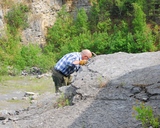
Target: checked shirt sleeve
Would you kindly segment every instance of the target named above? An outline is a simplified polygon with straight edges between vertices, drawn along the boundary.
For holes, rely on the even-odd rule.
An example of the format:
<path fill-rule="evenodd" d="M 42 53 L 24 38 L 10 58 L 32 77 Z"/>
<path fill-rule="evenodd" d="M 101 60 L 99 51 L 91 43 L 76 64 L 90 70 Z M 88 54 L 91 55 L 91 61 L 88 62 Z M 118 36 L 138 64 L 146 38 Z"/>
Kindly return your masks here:
<path fill-rule="evenodd" d="M 60 71 L 67 76 L 71 74 L 75 71 L 79 71 L 78 70 L 80 66 L 78 65 L 74 65 L 73 62 L 77 60 L 80 60 L 81 59 L 79 53 L 75 53 L 77 52 L 73 53 L 70 53 L 66 55 L 58 61 L 55 67 L 56 69 Z"/>

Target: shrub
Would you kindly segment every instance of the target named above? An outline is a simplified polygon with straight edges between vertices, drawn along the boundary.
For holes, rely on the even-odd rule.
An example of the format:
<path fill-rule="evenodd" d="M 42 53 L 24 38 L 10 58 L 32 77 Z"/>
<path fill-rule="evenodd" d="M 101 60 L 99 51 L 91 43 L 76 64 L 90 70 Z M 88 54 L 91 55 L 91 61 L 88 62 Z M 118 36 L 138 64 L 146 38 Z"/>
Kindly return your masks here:
<path fill-rule="evenodd" d="M 69 99 L 65 98 L 64 94 L 62 93 L 60 97 L 57 99 L 57 104 L 56 102 L 57 106 L 54 107 L 63 107 L 71 105 L 71 101 L 70 103 Z"/>
<path fill-rule="evenodd" d="M 21 29 L 23 29 L 27 27 L 28 25 L 27 21 L 27 17 L 26 13 L 29 12 L 29 8 L 25 5 L 19 4 L 15 5 L 14 5 L 10 11 L 9 11 L 5 17 L 7 23 L 8 29 L 9 30 L 11 34 L 16 35 L 18 34 L 18 30 Z"/>
<path fill-rule="evenodd" d="M 136 119 L 141 121 L 142 122 L 142 126 L 145 128 L 147 128 L 151 126 L 154 128 L 159 128 L 160 126 L 160 122 L 159 122 L 157 117 L 155 117 L 152 109 L 150 106 L 145 106 L 144 104 L 140 104 L 140 106 L 134 106 L 133 108 L 137 113 L 137 115 L 134 115 Z"/>
<path fill-rule="evenodd" d="M 44 72 L 48 69 L 50 69 L 53 65 L 54 60 L 54 56 L 52 57 L 53 54 L 49 53 L 51 54 L 43 54 L 42 49 L 37 45 L 30 44 L 26 46 L 23 46 L 21 52 L 21 56 L 20 60 L 19 58 L 17 62 L 19 66 L 21 65 L 25 65 L 25 67 L 33 67 L 33 66 L 43 69 L 43 73 Z"/>

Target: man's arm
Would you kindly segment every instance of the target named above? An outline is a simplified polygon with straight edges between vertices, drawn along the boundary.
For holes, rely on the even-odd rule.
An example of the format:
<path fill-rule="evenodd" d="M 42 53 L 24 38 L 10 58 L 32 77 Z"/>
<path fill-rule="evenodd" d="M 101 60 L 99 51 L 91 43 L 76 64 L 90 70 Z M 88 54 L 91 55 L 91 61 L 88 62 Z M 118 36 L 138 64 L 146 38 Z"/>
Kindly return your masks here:
<path fill-rule="evenodd" d="M 81 61 L 77 60 L 73 62 L 73 64 L 78 65 L 85 65 L 87 62 L 87 60 L 79 60 Z"/>

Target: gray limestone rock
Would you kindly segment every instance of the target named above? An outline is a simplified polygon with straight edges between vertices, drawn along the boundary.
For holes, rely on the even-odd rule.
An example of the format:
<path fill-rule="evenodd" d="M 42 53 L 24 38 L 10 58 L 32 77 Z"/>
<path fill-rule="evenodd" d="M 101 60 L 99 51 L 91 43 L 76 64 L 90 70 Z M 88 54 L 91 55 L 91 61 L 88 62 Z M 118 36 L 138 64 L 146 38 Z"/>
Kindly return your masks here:
<path fill-rule="evenodd" d="M 20 128 L 54 128 L 119 128 L 142 128 L 141 122 L 137 120 L 133 116 L 134 111 L 133 107 L 138 105 L 142 103 L 153 108 L 153 112 L 160 114 L 160 73 L 160 51 L 155 52 L 151 52 L 132 54 L 125 53 L 121 52 L 112 54 L 104 55 L 100 55 L 93 57 L 87 65 L 82 67 L 82 71 L 78 72 L 75 76 L 76 77 L 72 83 L 76 88 L 72 87 L 72 85 L 60 88 L 62 92 L 66 94 L 66 96 L 73 96 L 74 105 L 70 106 L 66 106 L 62 108 L 54 108 L 53 105 L 56 101 L 59 95 L 52 96 L 43 96 L 42 99 L 45 97 L 45 99 L 38 102 L 41 106 L 35 104 L 34 108 L 30 107 L 27 111 L 23 111 L 18 115 L 15 116 L 19 119 L 15 122 L 8 121 L 4 126 L 8 128 L 12 128 L 13 124 Z M 80 93 L 84 98 L 80 99 L 74 94 Z M 2 128 L 4 127 L 2 124 Z"/>

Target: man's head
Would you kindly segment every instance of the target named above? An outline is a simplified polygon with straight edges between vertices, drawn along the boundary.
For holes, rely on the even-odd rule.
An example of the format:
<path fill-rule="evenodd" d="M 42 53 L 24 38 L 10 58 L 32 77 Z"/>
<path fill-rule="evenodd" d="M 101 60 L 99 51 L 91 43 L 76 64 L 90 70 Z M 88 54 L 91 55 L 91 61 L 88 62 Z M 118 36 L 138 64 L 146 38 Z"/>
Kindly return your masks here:
<path fill-rule="evenodd" d="M 92 57 L 92 54 L 90 50 L 86 49 L 81 51 L 82 56 L 82 60 L 87 60 Z"/>

